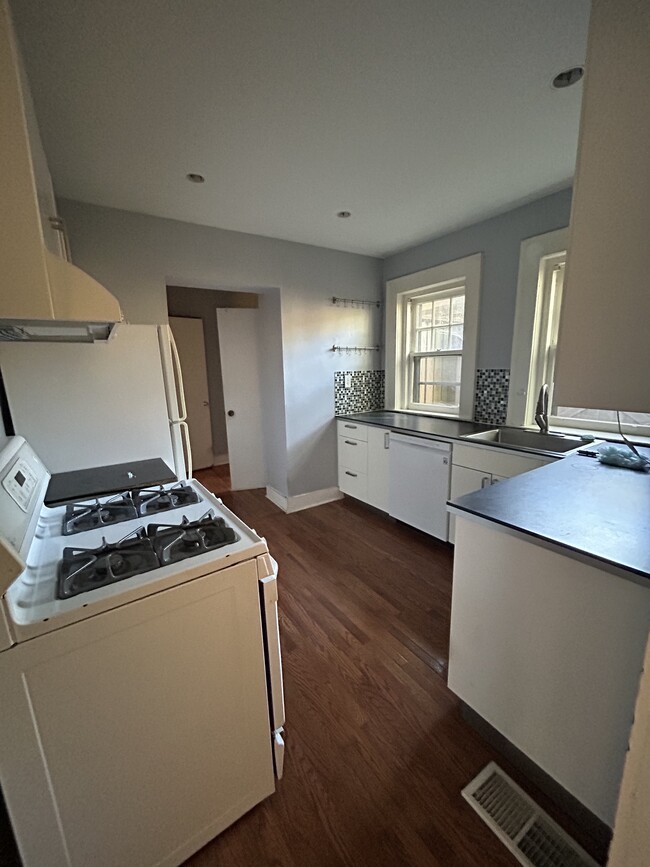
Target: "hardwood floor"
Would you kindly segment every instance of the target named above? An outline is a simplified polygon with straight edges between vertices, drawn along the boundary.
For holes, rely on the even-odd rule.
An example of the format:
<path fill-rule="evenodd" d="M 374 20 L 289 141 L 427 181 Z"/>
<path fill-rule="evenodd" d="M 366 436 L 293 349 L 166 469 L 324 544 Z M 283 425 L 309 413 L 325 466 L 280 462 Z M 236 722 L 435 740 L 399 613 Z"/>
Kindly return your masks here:
<path fill-rule="evenodd" d="M 348 499 L 289 515 L 283 513 L 259 491 L 220 493 L 225 504 L 268 539 L 269 548 L 280 564 L 279 587 L 287 720 L 285 773 L 274 794 L 186 862 L 190 867 L 272 865 L 283 867 L 410 865 L 426 867 L 499 867 L 518 863 L 462 799 L 459 791 L 493 758 L 573 834 L 576 829 L 461 718 L 458 701 L 446 686 L 453 549 Z M 210 489 L 224 485 L 218 473 L 210 470 L 195 474 Z"/>

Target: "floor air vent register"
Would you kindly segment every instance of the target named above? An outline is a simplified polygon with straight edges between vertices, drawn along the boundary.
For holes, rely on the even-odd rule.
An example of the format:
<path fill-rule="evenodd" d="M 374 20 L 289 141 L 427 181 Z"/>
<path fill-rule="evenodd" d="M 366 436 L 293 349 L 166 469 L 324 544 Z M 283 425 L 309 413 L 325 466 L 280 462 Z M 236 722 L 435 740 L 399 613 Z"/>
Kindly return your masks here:
<path fill-rule="evenodd" d="M 596 861 L 590 856 L 574 841 L 521 789 L 492 761 L 462 792 L 463 796 L 484 821 L 520 862 L 527 867 L 599 867 Z"/>

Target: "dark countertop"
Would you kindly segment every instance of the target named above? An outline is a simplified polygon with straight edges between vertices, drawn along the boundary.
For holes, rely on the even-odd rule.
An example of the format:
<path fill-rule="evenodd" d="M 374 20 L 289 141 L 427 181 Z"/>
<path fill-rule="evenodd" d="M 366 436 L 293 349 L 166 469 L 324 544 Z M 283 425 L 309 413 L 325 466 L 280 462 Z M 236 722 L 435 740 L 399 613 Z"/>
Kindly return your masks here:
<path fill-rule="evenodd" d="M 602 464 L 593 458 L 573 454 L 546 466 L 455 499 L 449 503 L 456 509 L 488 520 L 646 578 L 650 578 L 650 473 L 630 470 Z M 640 453 L 650 458 L 650 449 L 639 449 Z"/>
<path fill-rule="evenodd" d="M 80 500 L 91 497 L 111 494 L 164 483 L 177 481 L 176 476 L 162 459 L 157 458 L 126 463 L 52 474 L 44 500 L 45 505 L 50 506 L 66 502 Z"/>
<path fill-rule="evenodd" d="M 378 410 L 377 411 L 337 416 L 339 420 L 348 420 L 362 424 L 372 424 L 389 428 L 395 431 L 402 431 L 424 436 L 446 437 L 452 439 L 456 439 L 470 434 L 494 429 L 495 425 L 487 425 L 466 421 L 428 416 L 422 416 L 398 411 Z"/>

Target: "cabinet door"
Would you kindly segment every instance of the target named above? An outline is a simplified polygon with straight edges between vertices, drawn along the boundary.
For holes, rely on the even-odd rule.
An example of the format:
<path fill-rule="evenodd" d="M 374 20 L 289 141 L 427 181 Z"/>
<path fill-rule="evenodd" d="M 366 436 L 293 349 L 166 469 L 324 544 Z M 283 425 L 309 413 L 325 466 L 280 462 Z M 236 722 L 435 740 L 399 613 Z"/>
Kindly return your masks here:
<path fill-rule="evenodd" d="M 368 427 L 367 455 L 368 467 L 367 490 L 367 503 L 387 513 L 389 506 L 389 487 L 390 431 L 386 429 L 377 427 Z"/>
<path fill-rule="evenodd" d="M 468 468 L 462 466 L 452 465 L 450 499 L 453 499 L 475 491 L 492 484 L 492 477 L 490 473 Z M 449 541 L 453 543 L 455 536 L 455 518 L 453 514 L 450 517 Z"/>
<path fill-rule="evenodd" d="M 0 318 L 52 319 L 53 313 L 43 247 L 43 240 L 34 180 L 21 86 L 18 53 L 11 25 L 7 3 L 0 4 L 0 115 L 2 119 L 2 135 L 0 139 L 0 187 L 2 191 L 2 206 L 0 240 L 0 260 L 3 264 L 0 282 Z"/>

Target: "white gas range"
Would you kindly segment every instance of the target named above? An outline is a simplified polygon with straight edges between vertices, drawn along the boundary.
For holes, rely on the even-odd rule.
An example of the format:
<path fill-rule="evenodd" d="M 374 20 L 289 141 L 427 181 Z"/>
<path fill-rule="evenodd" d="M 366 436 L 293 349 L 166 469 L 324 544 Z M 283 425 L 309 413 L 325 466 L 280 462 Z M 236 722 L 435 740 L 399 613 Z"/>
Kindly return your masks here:
<path fill-rule="evenodd" d="M 195 480 L 49 508 L 42 505 L 50 474 L 24 439 L 13 437 L 0 456 L 0 783 L 24 866 L 177 865 L 274 790 L 274 772 L 282 772 L 284 710 L 277 610 L 277 568 L 264 541 Z"/>

